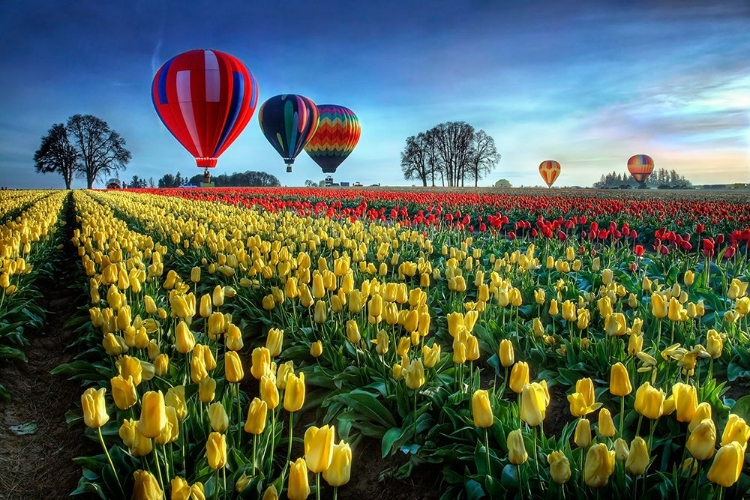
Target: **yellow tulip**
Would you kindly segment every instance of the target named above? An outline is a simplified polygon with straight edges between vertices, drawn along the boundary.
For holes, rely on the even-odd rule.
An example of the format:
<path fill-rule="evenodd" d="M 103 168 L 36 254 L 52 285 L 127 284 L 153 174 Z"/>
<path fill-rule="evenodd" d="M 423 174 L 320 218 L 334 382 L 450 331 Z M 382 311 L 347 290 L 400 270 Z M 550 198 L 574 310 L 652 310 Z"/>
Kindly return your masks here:
<path fill-rule="evenodd" d="M 615 396 L 619 396 L 623 397 L 626 396 L 632 392 L 632 388 L 628 372 L 626 368 L 622 363 L 619 362 L 611 366 L 610 381 L 610 393 Z"/>
<path fill-rule="evenodd" d="M 271 328 L 268 333 L 266 341 L 265 346 L 269 351 L 271 357 L 274 358 L 278 356 L 281 353 L 283 345 L 284 331 L 280 329 L 275 328 Z"/>
<path fill-rule="evenodd" d="M 467 347 L 465 342 L 458 341 L 454 343 L 453 362 L 457 364 L 462 364 L 466 362 L 467 356 Z"/>
<path fill-rule="evenodd" d="M 590 447 L 586 455 L 584 470 L 584 480 L 587 485 L 593 488 L 599 488 L 607 485 L 609 478 L 613 473 L 615 468 L 615 452 L 608 450 L 606 444 L 600 443 Z"/>
<path fill-rule="evenodd" d="M 648 467 L 650 459 L 650 456 L 647 444 L 645 440 L 637 435 L 631 443 L 629 453 L 626 462 L 626 469 L 628 473 L 637 476 L 645 473 Z"/>
<path fill-rule="evenodd" d="M 376 339 L 370 341 L 375 344 L 377 353 L 381 356 L 388 352 L 389 346 L 389 339 L 388 335 L 386 331 L 381 329 L 376 333 Z"/>
<path fill-rule="evenodd" d="M 591 406 L 595 404 L 595 393 L 594 389 L 593 382 L 590 378 L 587 377 L 577 380 L 576 385 L 576 392 L 580 393 L 583 395 L 586 406 Z"/>
<path fill-rule="evenodd" d="M 144 436 L 150 438 L 154 438 L 158 437 L 167 422 L 164 397 L 162 391 L 149 391 L 143 394 L 140 418 L 138 424 L 138 431 Z"/>
<path fill-rule="evenodd" d="M 158 481 L 150 472 L 139 469 L 133 473 L 134 483 L 132 497 L 133 499 L 142 500 L 162 500 L 164 497 L 164 493 L 160 487 Z"/>
<path fill-rule="evenodd" d="M 215 397 L 216 381 L 215 379 L 208 377 L 199 382 L 198 392 L 200 401 L 205 404 L 207 404 L 213 401 Z"/>
<path fill-rule="evenodd" d="M 216 311 L 211 314 L 208 319 L 208 335 L 209 339 L 214 340 L 222 334 L 223 334 L 226 328 L 226 323 L 224 315 L 220 312 Z"/>
<path fill-rule="evenodd" d="M 270 372 L 271 355 L 269 349 L 264 347 L 257 347 L 252 352 L 251 374 L 255 379 L 260 380 L 262 376 Z"/>
<path fill-rule="evenodd" d="M 178 352 L 185 354 L 192 351 L 195 345 L 195 339 L 186 322 L 184 321 L 180 321 L 175 329 L 175 346 Z"/>
<path fill-rule="evenodd" d="M 212 302 L 214 307 L 221 307 L 224 302 L 224 295 L 225 297 L 224 287 L 220 286 L 221 285 L 216 285 L 213 291 L 212 296 Z"/>
<path fill-rule="evenodd" d="M 126 379 L 119 375 L 110 380 L 113 398 L 117 407 L 122 410 L 126 410 L 134 406 L 137 401 L 138 397 L 135 385 L 131 376 Z"/>
<path fill-rule="evenodd" d="M 139 386 L 143 379 L 143 367 L 141 361 L 137 358 L 129 356 L 124 356 L 116 363 L 119 370 L 119 374 L 125 379 L 132 378 L 134 386 Z"/>
<path fill-rule="evenodd" d="M 422 348 L 423 363 L 426 368 L 432 368 L 436 365 L 440 358 L 441 352 L 441 348 L 439 344 L 436 343 L 429 347 L 425 345 Z"/>
<path fill-rule="evenodd" d="M 736 442 L 730 442 L 719 449 L 707 474 L 707 479 L 713 483 L 726 488 L 730 487 L 738 481 L 742 471 L 744 460 L 744 449 Z"/>
<path fill-rule="evenodd" d="M 156 443 L 162 445 L 176 441 L 179 437 L 179 421 L 175 409 L 166 405 L 165 409 L 167 417 L 167 423 L 160 434 L 155 440 Z"/>
<path fill-rule="evenodd" d="M 236 351 L 227 351 L 224 358 L 225 364 L 225 376 L 227 381 L 231 383 L 237 383 L 243 380 L 244 376 L 244 371 L 240 357 Z"/>
<path fill-rule="evenodd" d="M 640 386 L 636 392 L 636 397 L 634 406 L 636 411 L 647 418 L 654 420 L 659 418 L 663 412 L 663 405 L 665 397 L 664 392 L 651 386 L 649 382 L 646 382 Z"/>
<path fill-rule="evenodd" d="M 507 368 L 513 365 L 515 361 L 514 356 L 514 350 L 512 342 L 508 339 L 504 339 L 500 341 L 499 350 L 499 356 L 501 363 L 503 367 Z"/>
<path fill-rule="evenodd" d="M 309 427 L 305 433 L 304 438 L 305 461 L 310 471 L 314 473 L 321 473 L 328 469 L 331 464 L 335 439 L 335 433 L 333 427 L 326 425 L 320 428 L 313 426 Z"/>
<path fill-rule="evenodd" d="M 226 328 L 225 340 L 227 349 L 233 351 L 237 351 L 241 350 L 244 346 L 242 335 L 240 328 L 234 324 L 228 321 Z"/>
<path fill-rule="evenodd" d="M 193 356 L 190 362 L 190 373 L 191 379 L 193 383 L 198 383 L 204 379 L 208 377 L 208 373 L 205 364 L 202 357 Z"/>
<path fill-rule="evenodd" d="M 341 441 L 338 444 L 334 445 L 333 450 L 331 464 L 323 473 L 323 477 L 330 486 L 334 487 L 338 487 L 348 483 L 350 478 L 352 459 L 352 451 L 348 443 Z"/>
<path fill-rule="evenodd" d="M 166 353 L 162 353 L 157 355 L 154 361 L 155 374 L 159 376 L 164 376 L 168 373 L 169 363 L 169 358 Z"/>
<path fill-rule="evenodd" d="M 187 417 L 187 409 L 185 395 L 185 386 L 175 386 L 167 390 L 165 397 L 164 395 L 165 404 L 172 407 L 176 410 L 177 416 L 180 421 Z"/>
<path fill-rule="evenodd" d="M 493 426 L 494 418 L 488 392 L 485 390 L 476 390 L 472 396 L 472 413 L 475 427 L 486 428 Z"/>
<path fill-rule="evenodd" d="M 579 419 L 574 432 L 574 443 L 580 448 L 587 448 L 591 443 L 591 433 L 590 424 L 589 420 L 583 418 L 579 418 Z"/>
<path fill-rule="evenodd" d="M 627 327 L 625 315 L 622 313 L 613 313 L 606 317 L 605 326 L 605 330 L 607 335 L 614 336 L 621 336 L 627 334 Z"/>
<path fill-rule="evenodd" d="M 712 408 L 708 402 L 700 402 L 696 408 L 693 418 L 688 425 L 688 429 L 691 433 L 704 419 L 712 419 Z"/>
<path fill-rule="evenodd" d="M 676 322 L 683 321 L 682 312 L 684 308 L 677 298 L 672 297 L 669 301 L 668 308 L 668 316 L 671 321 Z"/>
<path fill-rule="evenodd" d="M 690 286 L 694 283 L 695 275 L 693 271 L 691 270 L 687 270 L 684 275 L 683 277 L 683 281 L 686 286 Z"/>
<path fill-rule="evenodd" d="M 425 382 L 425 378 L 424 367 L 421 360 L 418 359 L 411 362 L 408 367 L 404 367 L 404 376 L 407 387 L 411 389 L 419 389 Z"/>
<path fill-rule="evenodd" d="M 91 428 L 100 428 L 109 421 L 109 415 L 107 414 L 105 396 L 106 390 L 104 387 L 97 390 L 91 387 L 85 391 L 81 397 L 81 402 L 85 425 Z"/>
<path fill-rule="evenodd" d="M 602 408 L 599 413 L 598 418 L 598 426 L 599 432 L 602 436 L 611 438 L 617 433 L 610 411 L 606 408 Z"/>
<path fill-rule="evenodd" d="M 701 461 L 706 460 L 712 457 L 714 453 L 716 444 L 716 430 L 715 425 L 712 419 L 708 418 L 702 420 L 690 433 L 686 445 L 687 449 L 695 459 Z"/>
<path fill-rule="evenodd" d="M 305 389 L 304 372 L 300 372 L 299 377 L 298 377 L 291 371 L 286 378 L 286 389 L 284 395 L 284 409 L 290 412 L 295 412 L 300 410 L 304 404 L 306 387 Z"/>
<path fill-rule="evenodd" d="M 254 398 L 249 407 L 246 421 L 244 427 L 244 431 L 255 435 L 259 435 L 263 433 L 266 425 L 268 406 L 266 402 L 256 397 Z"/>
<path fill-rule="evenodd" d="M 668 313 L 667 305 L 664 296 L 657 292 L 653 292 L 651 296 L 652 313 L 656 318 L 661 319 L 666 317 Z"/>
<path fill-rule="evenodd" d="M 299 458 L 294 462 L 290 462 L 290 470 L 288 482 L 288 488 L 287 495 L 290 500 L 306 500 L 310 494 L 310 490 L 308 480 L 308 468 L 304 458 Z"/>
<path fill-rule="evenodd" d="M 217 432 L 211 432 L 208 437 L 206 444 L 206 455 L 209 466 L 211 469 L 216 470 L 223 468 L 226 464 L 227 460 L 227 451 L 226 436 Z"/>
<path fill-rule="evenodd" d="M 474 361 L 480 358 L 480 354 L 477 336 L 472 335 L 468 335 L 465 343 L 466 347 L 466 360 L 470 361 Z"/>
<path fill-rule="evenodd" d="M 642 351 L 643 343 L 643 335 L 631 335 L 629 338 L 627 351 L 629 356 L 633 356 L 637 354 Z"/>
<path fill-rule="evenodd" d="M 544 381 L 541 383 L 535 383 L 527 384 L 523 389 L 521 395 L 521 407 L 520 411 L 522 420 L 530 426 L 534 427 L 541 424 L 546 416 L 546 410 L 549 403 L 549 394 L 546 388 L 546 384 Z"/>
<path fill-rule="evenodd" d="M 512 431 L 507 435 L 508 457 L 510 463 L 516 465 L 522 465 L 527 461 L 528 457 L 525 447 L 522 434 L 520 428 Z"/>
<path fill-rule="evenodd" d="M 209 422 L 213 431 L 222 433 L 229 427 L 229 419 L 225 409 L 221 402 L 215 402 L 208 407 Z"/>
<path fill-rule="evenodd" d="M 612 283 L 613 277 L 613 272 L 612 270 L 607 268 L 608 269 L 603 269 L 601 272 L 602 277 L 602 281 L 604 285 L 608 285 Z"/>
<path fill-rule="evenodd" d="M 550 475 L 557 484 L 564 484 L 571 478 L 571 470 L 569 460 L 562 451 L 553 451 L 548 455 L 547 460 L 550 467 Z"/>
<path fill-rule="evenodd" d="M 698 404 L 696 387 L 692 385 L 683 383 L 675 383 L 672 387 L 672 393 L 674 401 L 676 413 L 676 417 L 679 422 L 687 423 L 691 422 L 695 414 Z"/>
<path fill-rule="evenodd" d="M 274 375 L 270 374 L 262 376 L 260 383 L 260 397 L 267 405 L 269 409 L 273 410 L 279 405 L 279 394 Z"/>
<path fill-rule="evenodd" d="M 723 351 L 723 347 L 724 341 L 721 335 L 714 329 L 710 329 L 707 333 L 707 342 L 706 349 L 713 359 L 717 359 L 721 357 Z"/>
<path fill-rule="evenodd" d="M 525 386 L 529 384 L 530 377 L 529 372 L 529 365 L 525 362 L 521 361 L 513 365 L 510 376 L 509 386 L 515 393 L 519 394 L 523 392 Z"/>
<path fill-rule="evenodd" d="M 276 385 L 279 390 L 284 390 L 286 387 L 287 378 L 289 374 L 294 372 L 293 360 L 292 362 L 291 360 L 284 363 L 280 364 L 277 370 L 276 377 Z"/>
<path fill-rule="evenodd" d="M 323 345 L 322 341 L 319 340 L 311 344 L 310 353 L 313 357 L 318 358 L 323 354 Z"/>
<path fill-rule="evenodd" d="M 279 500 L 279 496 L 277 490 L 273 484 L 272 484 L 268 486 L 268 487 L 265 491 L 261 500 Z"/>
<path fill-rule="evenodd" d="M 721 446 L 724 446 L 734 441 L 740 444 L 745 449 L 748 441 L 750 438 L 750 428 L 743 418 L 735 414 L 730 414 L 722 435 Z"/>
<path fill-rule="evenodd" d="M 202 318 L 208 318 L 212 313 L 212 304 L 211 297 L 208 293 L 201 296 L 199 309 L 199 313 Z"/>
<path fill-rule="evenodd" d="M 548 314 L 553 317 L 559 314 L 558 301 L 555 299 L 551 299 Z"/>

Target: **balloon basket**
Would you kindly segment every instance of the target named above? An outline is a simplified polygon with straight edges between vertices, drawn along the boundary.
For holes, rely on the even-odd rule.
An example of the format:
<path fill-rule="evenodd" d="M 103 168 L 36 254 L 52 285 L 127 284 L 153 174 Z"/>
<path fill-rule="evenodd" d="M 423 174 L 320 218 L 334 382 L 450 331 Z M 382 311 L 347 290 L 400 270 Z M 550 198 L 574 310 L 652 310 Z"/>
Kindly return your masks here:
<path fill-rule="evenodd" d="M 286 172 L 288 173 L 292 172 L 292 166 L 289 166 L 289 164 L 286 168 Z"/>

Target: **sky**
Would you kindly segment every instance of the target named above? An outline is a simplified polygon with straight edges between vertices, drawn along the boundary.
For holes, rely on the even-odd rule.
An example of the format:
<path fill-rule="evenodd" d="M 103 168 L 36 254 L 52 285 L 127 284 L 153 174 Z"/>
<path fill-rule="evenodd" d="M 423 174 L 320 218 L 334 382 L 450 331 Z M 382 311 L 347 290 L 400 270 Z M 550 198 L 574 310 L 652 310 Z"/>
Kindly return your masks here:
<path fill-rule="evenodd" d="M 573 0 L 543 1 L 469 0 L 395 1 L 201 0 L 30 0 L 2 3 L 0 25 L 0 141 L 0 186 L 15 188 L 64 188 L 61 175 L 35 173 L 33 157 L 48 129 L 75 114 L 92 114 L 102 119 L 124 138 L 133 158 L 119 178 L 129 181 L 134 175 L 157 182 L 164 174 L 201 175 L 192 157 L 163 126 L 151 102 L 151 83 L 158 68 L 173 56 L 192 49 L 216 49 L 236 56 L 248 67 L 259 84 L 259 103 L 281 93 L 303 94 L 315 102 L 345 105 L 357 114 L 363 131 L 358 145 L 334 175 L 335 182 L 410 186 L 416 182 L 404 180 L 399 161 L 408 137 L 448 121 L 464 121 L 492 136 L 502 160 L 478 185 L 487 187 L 504 178 L 516 186 L 542 186 L 537 165 L 548 158 L 559 161 L 563 169 L 555 186 L 590 186 L 608 172 L 626 172 L 627 159 L 634 154 L 650 154 L 657 168 L 674 169 L 695 184 L 750 182 L 750 0 Z M 325 176 L 304 151 L 297 158 L 292 173 L 286 173 L 283 161 L 261 133 L 256 112 L 242 134 L 221 156 L 213 175 L 254 170 L 274 174 L 284 186 L 298 186 Z M 76 179 L 73 187 L 85 187 L 84 179 Z"/>

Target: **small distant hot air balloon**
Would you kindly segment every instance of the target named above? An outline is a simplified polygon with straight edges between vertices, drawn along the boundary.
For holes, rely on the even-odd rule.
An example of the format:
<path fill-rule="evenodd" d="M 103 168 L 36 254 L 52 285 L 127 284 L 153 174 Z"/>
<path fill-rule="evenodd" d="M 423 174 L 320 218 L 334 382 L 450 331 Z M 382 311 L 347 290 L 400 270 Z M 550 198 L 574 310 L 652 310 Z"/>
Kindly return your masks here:
<path fill-rule="evenodd" d="M 266 138 L 282 157 L 287 166 L 286 171 L 291 173 L 294 160 L 314 135 L 318 125 L 318 111 L 316 105 L 310 99 L 300 95 L 290 94 L 276 95 L 264 102 L 259 111 L 259 125 Z"/>
<path fill-rule="evenodd" d="M 650 156 L 643 154 L 638 154 L 631 157 L 628 161 L 627 166 L 628 170 L 634 179 L 642 186 L 643 186 L 655 167 L 653 160 Z"/>
<path fill-rule="evenodd" d="M 557 161 L 551 160 L 547 160 L 540 163 L 539 168 L 539 172 L 541 176 L 545 182 L 548 186 L 548 188 L 551 187 L 558 177 L 561 171 L 561 166 Z"/>
<path fill-rule="evenodd" d="M 345 107 L 331 104 L 317 105 L 319 113 L 318 126 L 314 135 L 304 148 L 308 154 L 321 168 L 324 173 L 334 173 L 339 165 L 346 159 L 356 146 L 361 134 L 361 128 L 358 118 L 353 111 Z"/>
<path fill-rule="evenodd" d="M 166 127 L 185 148 L 194 156 L 198 167 L 212 168 L 216 166 L 218 158 L 241 133 L 253 115 L 258 99 L 258 85 L 252 74 L 238 58 L 216 50 L 191 50 L 171 58 L 157 72 L 152 83 L 152 101 L 158 115 Z M 206 169 L 205 175 L 211 176 Z"/>

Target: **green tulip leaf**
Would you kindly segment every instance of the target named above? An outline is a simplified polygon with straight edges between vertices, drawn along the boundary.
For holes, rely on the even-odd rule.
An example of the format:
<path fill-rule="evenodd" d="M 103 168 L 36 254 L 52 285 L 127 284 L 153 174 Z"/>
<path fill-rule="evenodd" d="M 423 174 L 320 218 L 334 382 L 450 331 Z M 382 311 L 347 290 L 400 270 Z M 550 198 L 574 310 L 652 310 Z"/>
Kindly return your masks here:
<path fill-rule="evenodd" d="M 0 345 L 0 360 L 5 359 L 13 359 L 25 362 L 29 361 L 28 360 L 25 354 L 20 350 L 16 348 L 11 347 L 4 345 Z"/>
<path fill-rule="evenodd" d="M 9 402 L 11 398 L 9 393 L 1 383 L 0 386 L 0 399 L 4 402 Z"/>
<path fill-rule="evenodd" d="M 750 395 L 742 397 L 736 401 L 734 406 L 732 408 L 730 412 L 736 414 L 742 418 L 747 422 L 750 422 Z"/>
<path fill-rule="evenodd" d="M 478 500 L 482 498 L 486 497 L 486 493 L 484 489 L 480 483 L 475 480 L 471 479 L 465 482 L 465 490 L 467 494 L 467 500 Z"/>
<path fill-rule="evenodd" d="M 402 433 L 402 429 L 395 427 L 388 430 L 383 436 L 381 446 L 381 455 L 383 459 L 392 452 L 394 443 L 401 437 Z"/>
<path fill-rule="evenodd" d="M 519 482 L 518 471 L 517 466 L 510 464 L 506 464 L 502 471 L 500 482 L 503 487 L 507 490 L 514 491 L 518 489 Z"/>
<path fill-rule="evenodd" d="M 17 435 L 31 435 L 36 433 L 38 429 L 37 423 L 33 422 L 28 422 L 23 424 L 15 425 L 10 426 L 10 431 Z"/>

